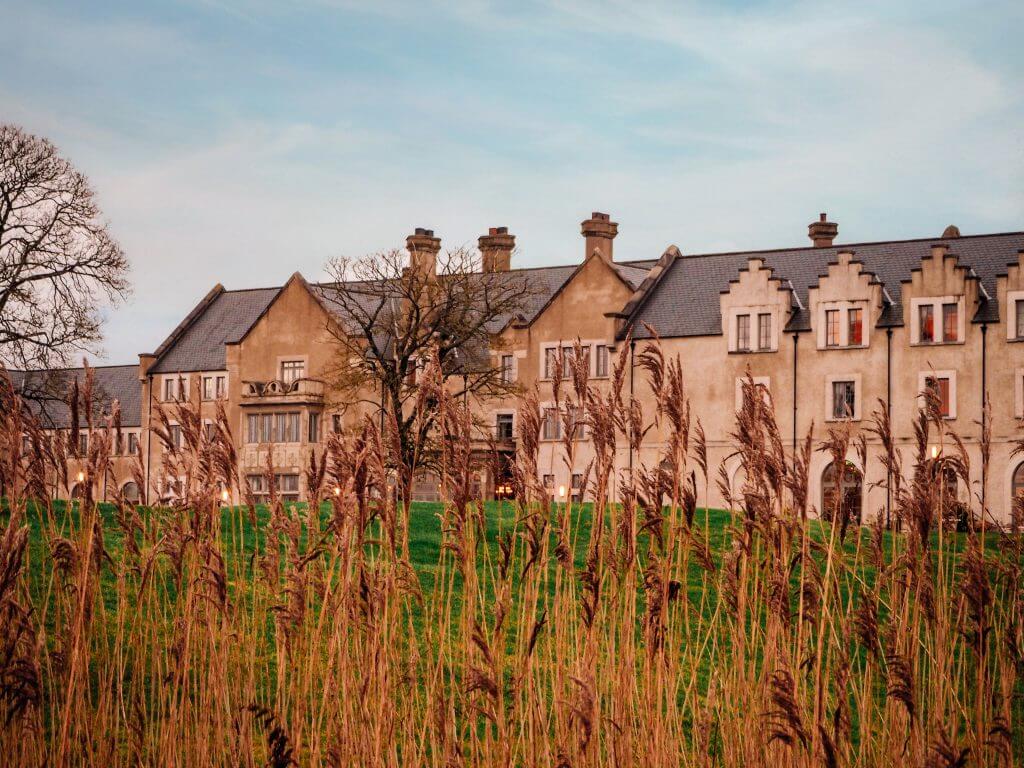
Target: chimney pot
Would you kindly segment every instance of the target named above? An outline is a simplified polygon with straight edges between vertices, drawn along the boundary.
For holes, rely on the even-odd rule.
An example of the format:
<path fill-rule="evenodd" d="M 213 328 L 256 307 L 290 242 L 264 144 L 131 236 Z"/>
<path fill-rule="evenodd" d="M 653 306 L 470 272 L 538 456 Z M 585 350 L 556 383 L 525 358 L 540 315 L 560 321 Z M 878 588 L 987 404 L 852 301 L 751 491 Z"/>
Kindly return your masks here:
<path fill-rule="evenodd" d="M 590 218 L 581 223 L 581 233 L 584 237 L 586 242 L 585 259 L 590 257 L 596 249 L 610 262 L 613 254 L 613 241 L 617 234 L 617 223 L 610 221 L 610 214 L 594 211 Z"/>
<path fill-rule="evenodd" d="M 481 254 L 482 269 L 483 273 L 504 272 L 509 271 L 511 264 L 511 255 L 515 245 L 515 236 L 508 233 L 508 227 L 490 227 L 487 234 L 478 238 L 478 243 Z"/>
<path fill-rule="evenodd" d="M 808 237 L 812 240 L 814 247 L 831 247 L 835 238 L 838 233 L 838 226 L 836 223 L 827 221 L 827 213 L 819 213 L 819 220 L 808 225 Z"/>

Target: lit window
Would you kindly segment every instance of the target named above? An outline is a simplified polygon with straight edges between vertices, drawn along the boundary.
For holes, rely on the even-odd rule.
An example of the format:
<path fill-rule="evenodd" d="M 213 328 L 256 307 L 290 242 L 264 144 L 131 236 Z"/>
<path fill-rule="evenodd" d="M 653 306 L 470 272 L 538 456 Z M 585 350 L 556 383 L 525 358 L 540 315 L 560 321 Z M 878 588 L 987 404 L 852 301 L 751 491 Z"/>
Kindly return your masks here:
<path fill-rule="evenodd" d="M 832 407 L 832 415 L 833 419 L 853 419 L 855 412 L 855 382 L 851 381 L 835 381 L 832 385 L 832 394 L 833 398 Z"/>
<path fill-rule="evenodd" d="M 944 303 L 942 307 L 943 331 L 943 342 L 954 342 L 958 340 L 958 303 Z"/>
<path fill-rule="evenodd" d="M 859 308 L 853 308 L 848 310 L 848 346 L 861 346 L 863 343 L 863 310 Z"/>
<path fill-rule="evenodd" d="M 561 438 L 561 423 L 558 408 L 546 408 L 543 427 L 543 438 L 546 440 L 556 440 Z"/>
<path fill-rule="evenodd" d="M 928 376 L 925 382 L 927 390 L 937 398 L 939 413 L 943 418 L 949 418 L 951 415 L 950 379 L 948 377 Z"/>
<path fill-rule="evenodd" d="M 596 346 L 595 377 L 607 377 L 609 372 L 609 347 L 602 345 Z"/>
<path fill-rule="evenodd" d="M 513 414 L 497 414 L 496 418 L 495 439 L 501 441 L 511 441 L 513 438 Z"/>
<path fill-rule="evenodd" d="M 826 347 L 838 347 L 840 344 L 840 339 L 839 310 L 835 309 L 831 309 L 825 311 L 826 335 Z"/>
<path fill-rule="evenodd" d="M 758 324 L 759 350 L 763 351 L 770 350 L 772 345 L 771 313 L 762 313 L 758 315 Z"/>
<path fill-rule="evenodd" d="M 281 381 L 289 384 L 299 379 L 304 378 L 305 374 L 305 362 L 302 360 L 287 360 L 281 362 Z"/>
<path fill-rule="evenodd" d="M 922 343 L 933 343 L 935 340 L 934 317 L 934 307 L 930 304 L 923 304 L 919 306 L 919 341 Z"/>
<path fill-rule="evenodd" d="M 750 351 L 750 346 L 751 342 L 750 335 L 750 315 L 746 314 L 737 315 L 737 322 L 736 345 L 738 351 Z"/>

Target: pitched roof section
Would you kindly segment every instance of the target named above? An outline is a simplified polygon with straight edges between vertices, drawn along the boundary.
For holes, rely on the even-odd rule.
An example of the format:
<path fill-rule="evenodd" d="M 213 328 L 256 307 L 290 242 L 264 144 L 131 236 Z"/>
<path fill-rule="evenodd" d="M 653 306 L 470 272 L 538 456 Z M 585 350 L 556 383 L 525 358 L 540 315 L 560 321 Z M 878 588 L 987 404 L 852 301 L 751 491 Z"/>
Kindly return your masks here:
<path fill-rule="evenodd" d="M 158 349 L 158 359 L 149 371 L 155 373 L 170 373 L 215 370 L 223 370 L 226 366 L 225 344 L 239 341 L 264 312 L 280 291 L 280 287 L 273 288 L 221 291 L 212 296 L 208 295 L 175 332 Z"/>
<path fill-rule="evenodd" d="M 903 315 L 901 285 L 929 254 L 931 244 L 947 244 L 950 254 L 958 256 L 960 265 L 973 268 L 990 298 L 982 304 L 974 322 L 994 322 L 999 316 L 996 300 L 996 275 L 1006 272 L 1006 264 L 1016 260 L 1018 251 L 1024 248 L 1024 232 L 840 245 L 824 248 L 810 247 L 806 248 L 689 255 L 676 258 L 662 278 L 633 312 L 629 321 L 637 338 L 648 337 L 643 323 L 650 324 L 663 338 L 722 334 L 719 295 L 751 258 L 761 258 L 779 279 L 791 282 L 800 305 L 787 327 L 790 332 L 810 329 L 808 290 L 837 258 L 839 251 L 853 251 L 857 260 L 863 262 L 865 271 L 873 273 L 883 284 L 893 303 L 884 309 L 880 325 L 901 326 Z"/>
<path fill-rule="evenodd" d="M 33 411 L 42 418 L 42 427 L 66 429 L 71 426 L 70 411 L 66 402 L 73 380 L 78 379 L 80 387 L 84 382 L 84 367 L 46 371 L 14 371 L 10 373 L 15 389 L 25 397 Z M 114 400 L 119 402 L 121 413 L 121 424 L 125 427 L 137 427 L 141 425 L 141 387 L 138 375 L 138 364 L 94 367 L 93 394 L 96 415 L 109 410 Z"/>

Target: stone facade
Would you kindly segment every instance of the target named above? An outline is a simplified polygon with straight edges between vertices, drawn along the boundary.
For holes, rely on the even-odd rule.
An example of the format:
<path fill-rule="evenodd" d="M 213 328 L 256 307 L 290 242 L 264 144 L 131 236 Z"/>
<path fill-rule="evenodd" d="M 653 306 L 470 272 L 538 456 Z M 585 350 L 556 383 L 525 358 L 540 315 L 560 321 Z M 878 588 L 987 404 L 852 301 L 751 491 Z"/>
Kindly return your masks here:
<path fill-rule="evenodd" d="M 535 307 L 504 326 L 492 357 L 523 387 L 537 386 L 542 407 L 551 407 L 552 350 L 579 341 L 589 349 L 591 382 L 603 387 L 624 344 L 631 368 L 626 389 L 653 413 L 652 396 L 632 360 L 653 329 L 661 338 L 666 356 L 680 358 L 694 415 L 699 416 L 707 436 L 711 468 L 723 463 L 736 490 L 743 484 L 729 441 L 742 378 L 748 374 L 770 392 L 789 449 L 813 428 L 817 439 L 839 421 L 863 430 L 881 402 L 891 403 L 891 424 L 910 471 L 914 423 L 924 387 L 933 387 L 943 401 L 949 428 L 965 440 L 974 486 L 955 490 L 962 499 L 983 497 L 995 520 L 1009 520 L 1013 495 L 1024 490 L 1024 457 L 1011 457 L 1024 417 L 1024 232 L 963 237 L 952 227 L 941 238 L 833 246 L 838 227 L 823 216 L 808 227 L 811 247 L 727 254 L 688 254 L 671 245 L 658 259 L 616 261 L 613 250 L 618 224 L 598 212 L 582 223 L 583 260 L 575 266 L 516 270 L 539 286 Z M 281 288 L 228 292 L 218 285 L 154 354 L 141 355 L 138 367 L 123 372 L 141 390 L 136 413 L 125 415 L 138 435 L 151 499 L 173 492 L 173 478 L 158 477 L 159 447 L 148 431 L 156 403 L 176 397 L 179 382 L 212 420 L 221 401 L 235 436 L 243 475 L 260 475 L 270 449 L 287 497 L 302 498 L 302 472 L 310 450 L 330 429 L 343 428 L 375 409 L 371 393 L 361 406 L 340 410 L 321 380 L 332 355 L 332 311 L 298 273 Z M 553 496 L 580 496 L 574 477 L 593 457 L 586 434 L 581 438 L 575 471 L 563 466 L 557 429 L 542 435 L 539 469 Z M 860 488 L 862 518 L 886 513 L 892 504 L 877 442 L 870 439 L 868 467 L 852 452 L 848 458 L 863 473 Z M 508 271 L 515 240 L 505 228 L 495 228 L 479 239 L 485 271 Z M 514 397 L 473 402 L 482 423 L 491 424 L 506 449 L 515 448 L 506 431 L 517 407 Z M 992 404 L 992 449 L 988 481 L 982 489 L 980 445 L 983 391 Z M 416 269 L 428 269 L 440 243 L 429 230 L 418 230 L 409 243 Z M 656 462 L 663 436 L 652 430 L 637 456 L 621 446 L 619 467 Z M 828 458 L 816 451 L 811 468 L 810 505 L 821 509 Z M 725 502 L 714 484 L 701 491 L 700 503 L 718 507 Z M 130 460 L 118 460 L 119 482 L 128 482 Z M 491 492 L 495 478 L 480 478 Z M 935 444 L 930 450 L 950 450 L 952 446 Z"/>

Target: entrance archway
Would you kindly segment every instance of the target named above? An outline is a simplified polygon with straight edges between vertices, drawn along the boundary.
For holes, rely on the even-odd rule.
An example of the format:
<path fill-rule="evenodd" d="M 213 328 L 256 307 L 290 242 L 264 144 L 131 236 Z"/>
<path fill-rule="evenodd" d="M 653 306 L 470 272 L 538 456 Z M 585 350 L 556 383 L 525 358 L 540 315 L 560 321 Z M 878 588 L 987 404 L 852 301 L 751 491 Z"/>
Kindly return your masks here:
<path fill-rule="evenodd" d="M 841 480 L 835 463 L 830 463 L 822 473 L 821 515 L 823 519 L 831 520 L 835 514 L 837 493 L 839 496 L 839 516 L 848 516 L 850 520 L 860 523 L 862 516 L 863 474 L 852 462 L 846 462 L 843 468 Z"/>

